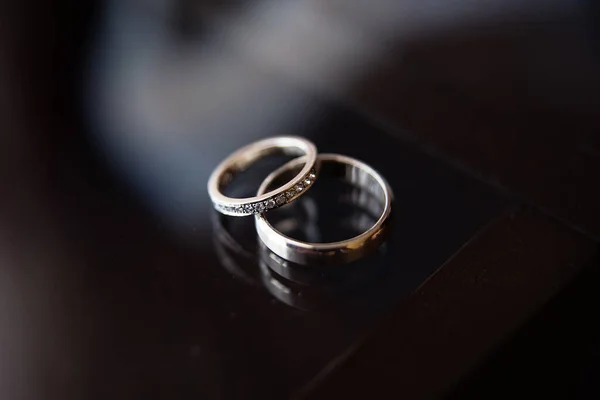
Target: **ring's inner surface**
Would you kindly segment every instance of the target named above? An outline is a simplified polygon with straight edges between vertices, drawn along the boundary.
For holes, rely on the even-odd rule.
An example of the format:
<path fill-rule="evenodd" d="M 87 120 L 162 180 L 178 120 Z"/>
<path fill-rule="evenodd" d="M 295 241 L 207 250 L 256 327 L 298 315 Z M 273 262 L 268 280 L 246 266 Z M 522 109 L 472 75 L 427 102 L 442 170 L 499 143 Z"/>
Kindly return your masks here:
<path fill-rule="evenodd" d="M 254 196 L 258 187 L 264 178 L 269 173 L 292 159 L 306 154 L 306 150 L 300 147 L 288 146 L 290 147 L 277 147 L 273 146 L 246 153 L 232 161 L 221 175 L 218 184 L 219 191 L 227 196 L 235 198 L 241 198 Z M 295 175 L 290 175 L 288 181 L 285 181 L 276 186 L 271 186 L 272 190 L 277 188 L 289 182 Z M 304 164 L 303 164 L 296 170 L 296 174 L 300 172 Z"/>
<path fill-rule="evenodd" d="M 353 166 L 323 159 L 320 169 L 319 179 L 310 191 L 296 201 L 282 208 L 276 212 L 265 214 L 268 222 L 276 229 L 283 234 L 294 239 L 311 243 L 327 243 L 350 239 L 370 229 L 377 221 L 384 211 L 386 198 L 383 189 L 377 180 L 370 174 L 365 171 Z M 267 191 L 286 182 L 300 170 L 301 164 L 280 172 L 268 186 Z"/>

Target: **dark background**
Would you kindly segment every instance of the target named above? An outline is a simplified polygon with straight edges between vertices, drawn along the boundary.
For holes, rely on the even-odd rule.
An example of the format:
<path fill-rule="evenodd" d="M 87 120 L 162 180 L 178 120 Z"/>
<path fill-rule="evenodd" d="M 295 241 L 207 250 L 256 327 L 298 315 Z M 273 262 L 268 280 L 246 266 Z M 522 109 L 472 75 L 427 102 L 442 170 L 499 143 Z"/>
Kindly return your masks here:
<path fill-rule="evenodd" d="M 481 398 L 552 394 L 570 398 L 595 397 L 600 339 L 595 317 L 598 297 L 597 239 L 600 231 L 598 176 L 600 171 L 598 7 L 594 1 L 450 2 L 295 2 L 280 2 L 276 12 L 258 2 L 131 2 L 26 2 L 1 5 L 0 68 L 2 131 L 0 138 L 0 393 L 3 398 L 307 398 L 387 396 Z M 351 154 L 373 165 L 390 180 L 398 198 L 399 221 L 383 261 L 395 278 L 376 282 L 366 300 L 349 311 L 301 311 L 277 300 L 261 285 L 256 262 L 241 262 L 250 284 L 224 267 L 215 246 L 205 183 L 212 167 L 229 152 L 257 138 L 286 132 L 311 137 L 321 150 Z M 290 47 L 258 46 L 274 38 Z"/>

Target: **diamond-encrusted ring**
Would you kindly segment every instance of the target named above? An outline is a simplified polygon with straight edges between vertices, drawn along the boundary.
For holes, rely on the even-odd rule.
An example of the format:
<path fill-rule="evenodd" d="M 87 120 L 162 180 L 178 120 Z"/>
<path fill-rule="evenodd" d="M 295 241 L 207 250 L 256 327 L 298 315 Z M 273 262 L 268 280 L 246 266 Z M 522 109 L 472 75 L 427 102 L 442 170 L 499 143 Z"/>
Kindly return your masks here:
<path fill-rule="evenodd" d="M 318 170 L 317 163 L 317 149 L 313 143 L 303 138 L 290 136 L 275 137 L 257 141 L 238 150 L 221 162 L 212 173 L 208 182 L 208 192 L 215 209 L 220 213 L 233 216 L 245 216 L 262 213 L 293 201 L 304 193 L 312 185 L 316 178 Z M 280 152 L 287 155 L 298 156 L 303 156 L 305 163 L 303 167 L 297 175 L 284 185 L 267 193 L 263 192 L 254 197 L 244 198 L 233 198 L 225 196 L 222 191 L 232 180 L 235 175 L 245 170 L 259 159 L 271 154 Z"/>
<path fill-rule="evenodd" d="M 260 239 L 272 252 L 282 258 L 299 264 L 322 265 L 337 265 L 354 261 L 376 249 L 383 243 L 389 231 L 392 200 L 393 196 L 391 188 L 382 176 L 370 166 L 353 158 L 336 154 L 319 154 L 317 161 L 319 168 L 320 179 L 331 177 L 341 179 L 369 193 L 378 203 L 376 209 L 379 216 L 373 225 L 361 234 L 352 238 L 336 242 L 324 243 L 312 243 L 300 241 L 286 236 L 274 228 L 263 214 L 258 214 L 255 219 L 257 232 Z M 262 193 L 278 178 L 284 174 L 298 169 L 305 161 L 304 156 L 289 162 L 270 174 L 260 186 L 258 194 Z"/>

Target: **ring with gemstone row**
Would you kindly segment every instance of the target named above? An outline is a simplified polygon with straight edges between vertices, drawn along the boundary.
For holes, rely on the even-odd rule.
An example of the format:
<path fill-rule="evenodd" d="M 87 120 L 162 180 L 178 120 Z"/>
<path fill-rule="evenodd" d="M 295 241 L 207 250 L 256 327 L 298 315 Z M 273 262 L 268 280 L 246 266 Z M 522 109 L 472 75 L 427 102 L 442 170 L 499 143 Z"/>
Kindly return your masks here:
<path fill-rule="evenodd" d="M 208 182 L 208 192 L 214 207 L 220 213 L 233 216 L 244 216 L 262 213 L 293 201 L 304 193 L 313 183 L 317 177 L 318 168 L 317 163 L 317 149 L 313 143 L 303 138 L 290 136 L 269 138 L 255 142 L 240 149 L 232 154 L 220 163 L 212 173 Z M 303 156 L 304 165 L 295 177 L 282 186 L 267 193 L 263 192 L 256 196 L 247 198 L 232 198 L 224 195 L 222 191 L 232 180 L 235 175 L 245 170 L 257 160 L 277 152 L 293 156 Z"/>
<path fill-rule="evenodd" d="M 379 217 L 372 226 L 359 235 L 346 240 L 327 243 L 312 243 L 300 241 L 286 236 L 274 228 L 264 215 L 258 213 L 255 218 L 257 232 L 260 239 L 271 251 L 282 258 L 299 264 L 326 265 L 337 265 L 354 261 L 376 249 L 384 242 L 389 231 L 392 200 L 393 196 L 391 188 L 383 177 L 371 167 L 364 163 L 351 157 L 335 154 L 320 154 L 317 158 L 320 170 L 320 176 L 330 176 L 341 179 L 365 191 L 378 202 Z M 277 179 L 298 169 L 305 161 L 304 156 L 289 162 L 270 174 L 261 185 L 258 191 L 259 195 L 266 191 Z"/>

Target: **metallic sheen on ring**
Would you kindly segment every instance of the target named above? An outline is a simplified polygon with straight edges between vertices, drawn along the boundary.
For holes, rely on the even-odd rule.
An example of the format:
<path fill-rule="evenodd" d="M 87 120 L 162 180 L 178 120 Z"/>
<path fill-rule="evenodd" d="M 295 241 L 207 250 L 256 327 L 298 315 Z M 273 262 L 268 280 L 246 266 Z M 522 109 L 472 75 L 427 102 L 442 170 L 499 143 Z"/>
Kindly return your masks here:
<path fill-rule="evenodd" d="M 367 164 L 353 158 L 336 154 L 320 154 L 317 161 L 320 166 L 321 173 L 332 173 L 352 184 L 358 186 L 374 195 L 381 203 L 382 213 L 373 226 L 357 236 L 346 240 L 328 243 L 311 243 L 299 241 L 284 235 L 275 229 L 263 215 L 259 214 L 255 216 L 256 229 L 260 239 L 272 252 L 286 260 L 292 261 L 299 264 L 320 265 L 338 265 L 354 261 L 376 249 L 381 245 L 387 236 L 390 224 L 391 207 L 393 196 L 391 188 L 382 176 Z M 304 156 L 289 162 L 269 175 L 261 185 L 257 194 L 263 193 L 272 183 L 276 179 L 284 173 L 297 169 L 304 161 Z"/>
<path fill-rule="evenodd" d="M 229 156 L 218 165 L 211 175 L 208 182 L 208 192 L 215 209 L 222 214 L 234 216 L 245 216 L 262 213 L 293 201 L 304 193 L 313 183 L 317 176 L 317 149 L 313 143 L 303 138 L 290 136 L 275 137 L 257 141 L 238 150 Z M 275 152 L 291 155 L 304 156 L 305 165 L 297 175 L 286 184 L 267 193 L 262 192 L 255 197 L 243 198 L 231 198 L 222 194 L 222 189 L 231 182 L 236 174 L 246 169 L 257 160 Z"/>

